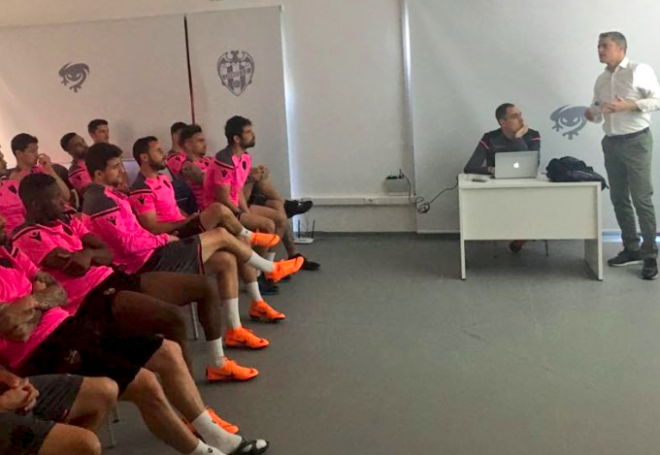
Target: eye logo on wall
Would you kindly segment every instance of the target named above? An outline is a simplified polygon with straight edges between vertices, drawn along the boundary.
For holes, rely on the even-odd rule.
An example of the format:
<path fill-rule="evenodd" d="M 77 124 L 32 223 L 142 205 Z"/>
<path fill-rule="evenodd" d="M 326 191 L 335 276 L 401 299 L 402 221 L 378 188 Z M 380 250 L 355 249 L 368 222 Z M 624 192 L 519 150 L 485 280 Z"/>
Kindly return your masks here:
<path fill-rule="evenodd" d="M 249 53 L 242 51 L 235 50 L 227 52 L 220 57 L 217 64 L 217 71 L 223 85 L 236 96 L 241 96 L 252 82 L 255 68 L 255 61 Z"/>
<path fill-rule="evenodd" d="M 62 85 L 67 86 L 72 85 L 68 88 L 76 93 L 81 89 L 83 84 L 86 80 L 90 72 L 90 69 L 88 65 L 83 63 L 74 64 L 68 63 L 59 70 L 59 75 L 62 79 Z"/>
<path fill-rule="evenodd" d="M 550 119 L 554 124 L 553 129 L 558 132 L 566 127 L 569 131 L 563 133 L 562 136 L 566 137 L 570 140 L 579 135 L 579 132 L 586 126 L 587 121 L 583 114 L 588 107 L 582 106 L 578 106 L 570 107 L 570 105 L 566 105 L 561 107 L 552 113 Z"/>

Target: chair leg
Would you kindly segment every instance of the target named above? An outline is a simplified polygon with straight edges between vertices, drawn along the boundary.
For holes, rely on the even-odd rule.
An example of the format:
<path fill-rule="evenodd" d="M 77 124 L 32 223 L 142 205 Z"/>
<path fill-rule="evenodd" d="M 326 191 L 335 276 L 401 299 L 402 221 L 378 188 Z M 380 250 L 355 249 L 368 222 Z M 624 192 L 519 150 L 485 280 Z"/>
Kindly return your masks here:
<path fill-rule="evenodd" d="M 117 406 L 113 409 L 111 419 L 110 421 L 113 423 L 116 423 L 120 421 L 120 417 L 118 408 Z"/>
<path fill-rule="evenodd" d="M 109 414 L 107 421 L 106 426 L 109 439 L 110 443 L 109 442 L 108 448 L 112 448 L 116 447 L 116 439 L 114 434 L 112 417 Z"/>
<path fill-rule="evenodd" d="M 194 339 L 199 341 L 199 331 L 197 321 L 198 320 L 197 313 L 197 306 L 196 302 L 191 302 L 190 307 L 191 321 L 192 323 Z"/>

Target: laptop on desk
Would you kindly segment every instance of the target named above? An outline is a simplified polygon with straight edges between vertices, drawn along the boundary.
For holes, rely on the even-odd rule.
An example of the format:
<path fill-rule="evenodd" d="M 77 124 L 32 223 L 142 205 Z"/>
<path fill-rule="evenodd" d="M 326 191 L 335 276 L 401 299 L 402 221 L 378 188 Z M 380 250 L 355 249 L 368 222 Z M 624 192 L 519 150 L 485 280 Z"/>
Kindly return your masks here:
<path fill-rule="evenodd" d="M 540 156 L 538 151 L 521 151 L 517 152 L 500 152 L 495 154 L 495 179 L 509 179 L 536 178 L 538 174 Z"/>

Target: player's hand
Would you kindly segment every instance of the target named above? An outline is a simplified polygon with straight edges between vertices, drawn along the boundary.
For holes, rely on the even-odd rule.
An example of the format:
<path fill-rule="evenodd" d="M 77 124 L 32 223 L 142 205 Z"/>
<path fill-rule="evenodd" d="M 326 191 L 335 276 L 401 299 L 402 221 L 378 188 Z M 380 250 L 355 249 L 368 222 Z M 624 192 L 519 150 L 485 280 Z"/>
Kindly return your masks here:
<path fill-rule="evenodd" d="M 29 336 L 34 327 L 30 326 L 38 316 L 38 304 L 31 294 L 29 294 L 7 305 L 2 305 L 0 316 L 0 337 L 15 342 L 25 342 L 25 337 Z"/>
<path fill-rule="evenodd" d="M 264 165 L 262 165 L 258 166 L 258 168 L 261 172 L 261 180 L 265 180 L 269 178 L 270 172 L 268 167 Z"/>
<path fill-rule="evenodd" d="M 0 368 L 0 385 L 4 385 L 8 388 L 12 388 L 23 387 L 27 383 L 27 379 L 20 378 L 9 371 L 4 369 Z"/>
<path fill-rule="evenodd" d="M 86 250 L 82 250 L 71 254 L 66 264 L 61 271 L 66 274 L 72 276 L 81 277 L 85 275 L 90 268 L 92 264 L 92 255 Z"/>
<path fill-rule="evenodd" d="M 44 283 L 40 281 L 37 280 L 33 282 L 32 287 L 32 292 L 33 294 L 39 292 L 44 291 L 47 287 L 48 286 Z"/>
<path fill-rule="evenodd" d="M 0 411 L 4 412 L 11 411 L 16 411 L 26 413 L 33 409 L 36 404 L 36 401 L 39 395 L 39 391 L 27 380 L 25 379 L 17 386 L 9 389 L 0 395 Z"/>
<path fill-rule="evenodd" d="M 38 164 L 42 166 L 44 168 L 49 171 L 53 171 L 52 162 L 51 158 L 46 154 L 39 154 L 38 157 Z"/>

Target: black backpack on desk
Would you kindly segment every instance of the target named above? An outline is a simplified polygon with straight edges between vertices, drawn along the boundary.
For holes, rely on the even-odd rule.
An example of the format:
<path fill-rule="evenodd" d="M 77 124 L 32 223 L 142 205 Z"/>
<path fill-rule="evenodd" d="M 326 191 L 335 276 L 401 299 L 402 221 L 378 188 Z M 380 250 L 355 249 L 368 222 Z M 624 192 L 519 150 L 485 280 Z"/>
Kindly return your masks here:
<path fill-rule="evenodd" d="M 566 156 L 559 159 L 552 159 L 549 163 L 546 169 L 548 178 L 554 182 L 575 182 L 596 181 L 600 181 L 603 190 L 609 187 L 605 178 L 593 170 L 593 168 L 588 166 L 582 161 L 570 156 Z"/>

